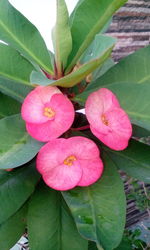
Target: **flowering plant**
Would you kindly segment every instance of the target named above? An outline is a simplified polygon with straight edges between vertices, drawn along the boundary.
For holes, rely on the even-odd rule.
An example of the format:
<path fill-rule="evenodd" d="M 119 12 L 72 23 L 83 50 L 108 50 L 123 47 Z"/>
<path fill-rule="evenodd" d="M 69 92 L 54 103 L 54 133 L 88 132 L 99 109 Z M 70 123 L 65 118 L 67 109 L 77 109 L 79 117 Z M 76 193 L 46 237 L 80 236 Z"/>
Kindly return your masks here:
<path fill-rule="evenodd" d="M 0 39 L 7 44 L 0 43 L 0 169 L 0 249 L 10 249 L 27 229 L 30 248 L 37 250 L 79 250 L 102 249 L 111 250 L 117 248 L 121 241 L 125 225 L 126 205 L 123 183 L 120 175 L 121 171 L 142 181 L 150 184 L 150 167 L 149 146 L 140 142 L 138 138 L 149 135 L 150 125 L 149 90 L 149 72 L 150 50 L 149 46 L 134 53 L 116 64 L 110 59 L 111 53 L 116 41 L 114 38 L 103 34 L 113 13 L 127 1 L 125 0 L 79 0 L 70 17 L 69 17 L 65 0 L 57 0 L 57 18 L 53 33 L 54 54 L 48 50 L 38 30 L 6 0 L 0 0 Z M 78 111 L 84 107 L 86 111 L 82 114 Z"/>

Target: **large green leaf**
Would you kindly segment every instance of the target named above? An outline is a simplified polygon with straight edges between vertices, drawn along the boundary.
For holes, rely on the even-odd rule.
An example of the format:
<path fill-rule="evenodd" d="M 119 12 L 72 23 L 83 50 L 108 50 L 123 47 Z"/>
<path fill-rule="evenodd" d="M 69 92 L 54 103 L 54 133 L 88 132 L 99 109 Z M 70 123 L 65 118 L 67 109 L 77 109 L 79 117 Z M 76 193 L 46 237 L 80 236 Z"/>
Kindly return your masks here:
<path fill-rule="evenodd" d="M 25 205 L 18 211 L 7 220 L 7 221 L 0 225 L 0 249 L 5 250 L 7 250 L 14 246 L 16 243 L 18 241 L 25 231 L 26 225 L 25 221 L 26 221 L 27 206 Z"/>
<path fill-rule="evenodd" d="M 113 250 L 129 250 L 133 249 L 132 239 L 125 237 L 122 239 L 122 241 L 118 247 Z M 131 237 L 133 236 L 128 236 Z M 142 247 L 142 244 L 141 245 Z"/>
<path fill-rule="evenodd" d="M 20 53 L 9 46 L 5 45 L 1 43 L 0 46 L 0 58 L 1 56 L 0 65 L 0 76 L 3 78 L 5 78 L 15 82 L 16 84 L 20 84 L 27 85 L 31 86 L 30 79 L 30 75 L 31 73 L 34 69 L 33 65 L 28 62 L 24 57 L 20 55 Z"/>
<path fill-rule="evenodd" d="M 31 249 L 34 250 L 48 249 L 49 250 L 82 250 L 87 250 L 87 241 L 81 238 L 76 228 L 75 224 L 71 215 L 66 205 L 62 199 L 60 192 L 55 191 L 51 189 L 43 184 L 40 184 L 33 196 L 29 204 L 28 221 L 29 244 Z"/>
<path fill-rule="evenodd" d="M 111 58 L 107 58 L 109 59 L 107 60 L 106 61 L 103 65 L 103 66 L 96 69 L 92 74 L 92 81 L 93 81 L 100 77 L 107 72 L 110 68 L 114 66 L 115 63 L 114 62 Z"/>
<path fill-rule="evenodd" d="M 0 224 L 4 222 L 5 221 L 19 209 L 29 197 L 32 193 L 39 178 L 39 174 L 35 169 L 35 167 L 33 163 L 29 165 L 27 165 L 22 168 L 17 169 L 10 172 L 4 171 L 5 170 L 0 170 L 0 201 L 1 199 L 0 206 Z"/>
<path fill-rule="evenodd" d="M 68 67 L 66 71 L 67 73 L 71 70 L 85 50 L 90 44 L 94 38 L 97 33 L 101 30 L 108 21 L 115 11 L 124 4 L 127 0 L 79 0 L 79 1 L 70 18 L 71 30 L 73 41 L 73 48 L 68 61 Z"/>
<path fill-rule="evenodd" d="M 117 167 L 121 169 L 127 173 L 128 175 L 140 180 L 146 183 L 150 183 L 150 146 L 144 144 L 137 141 L 131 140 L 128 147 L 125 150 L 121 151 L 114 151 L 108 148 L 105 148 L 105 149 L 108 153 Z"/>
<path fill-rule="evenodd" d="M 20 103 L 19 103 L 15 100 L 11 98 L 10 97 L 5 95 L 0 92 L 0 119 L 5 117 L 8 116 L 19 113 L 20 111 Z"/>
<path fill-rule="evenodd" d="M 128 56 L 123 59 L 108 71 L 108 72 L 98 79 L 90 84 L 87 88 L 86 91 L 90 91 L 88 93 L 92 92 L 97 89 L 105 85 L 108 85 L 114 83 L 123 82 L 125 83 L 130 82 L 142 84 L 143 83 L 149 83 L 150 81 L 150 73 L 149 69 L 150 55 L 150 46 L 143 48 Z"/>
<path fill-rule="evenodd" d="M 105 86 L 105 82 L 104 82 L 102 87 L 106 87 L 114 92 L 117 96 L 123 109 L 126 111 L 131 119 L 132 123 L 148 130 L 150 130 L 150 113 L 149 102 L 150 84 L 148 83 L 143 84 L 133 83 L 118 83 L 110 84 Z M 81 94 L 83 95 L 79 95 L 74 98 L 75 100 L 81 103 L 84 103 L 90 93 L 85 91 Z"/>
<path fill-rule="evenodd" d="M 95 58 L 104 51 L 111 45 L 117 41 L 114 38 L 107 36 L 99 34 L 95 36 L 95 38 L 91 45 L 90 45 L 81 58 L 80 61 L 81 64 L 86 63 L 89 61 L 90 61 Z M 97 78 L 101 76 L 106 72 L 107 72 L 109 68 L 111 68 L 114 64 L 113 60 L 110 58 L 108 58 L 108 59 L 103 65 L 98 68 L 93 72 L 92 73 L 92 81 L 96 80 Z"/>
<path fill-rule="evenodd" d="M 30 23 L 28 19 L 26 18 L 9 3 L 8 0 L 1 0 L 0 3 L 0 39 L 11 45 L 13 47 L 19 51 L 30 61 L 32 61 L 37 64 L 43 69 L 49 73 L 53 75 L 51 62 L 50 55 L 47 49 L 44 41 L 39 32 L 34 25 Z"/>
<path fill-rule="evenodd" d="M 39 142 L 35 140 L 31 137 L 29 135 L 26 131 L 24 122 L 21 118 L 19 114 L 15 115 L 4 118 L 0 120 L 0 169 L 14 168 L 24 164 L 32 159 L 37 153 L 43 144 L 43 143 Z"/>
<path fill-rule="evenodd" d="M 133 137 L 139 137 L 137 138 L 146 137 L 150 136 L 150 130 L 145 129 L 139 126 L 133 124 L 132 129 L 133 127 L 133 134 L 132 132 Z"/>
<path fill-rule="evenodd" d="M 107 49 L 111 47 L 115 44 L 117 40 L 115 38 L 108 36 L 100 34 L 99 34 L 97 35 L 96 35 L 94 40 L 90 46 L 88 48 L 83 55 L 80 60 L 80 63 L 83 64 L 88 62 L 98 57 L 99 57 L 99 55 L 103 54 Z"/>
<path fill-rule="evenodd" d="M 90 240 L 95 241 L 98 245 L 102 245 L 105 250 L 111 250 L 119 244 L 121 240 L 124 228 L 125 222 L 126 205 L 125 204 L 125 196 L 123 188 L 123 184 L 118 173 L 117 174 L 116 168 L 113 162 L 105 155 L 104 159 L 104 163 L 105 169 L 102 178 L 95 184 L 88 187 L 83 188 L 76 188 L 67 192 L 63 192 L 63 195 L 73 215 L 79 231 L 84 237 Z"/>
<path fill-rule="evenodd" d="M 26 85 L 16 84 L 16 82 L 8 80 L 4 78 L 0 77 L 0 92 L 1 92 L 15 99 L 20 102 L 23 102 L 24 99 L 27 95 L 33 88 L 31 85 L 31 87 Z"/>
<path fill-rule="evenodd" d="M 53 30 L 52 34 L 53 38 L 53 42 L 55 53 L 55 59 L 57 70 L 57 74 L 60 78 L 62 75 L 64 67 L 65 68 L 67 61 L 69 55 L 72 49 L 72 40 L 70 28 L 69 23 L 69 15 L 65 1 L 66 0 L 57 0 L 57 17 L 56 24 Z"/>
<path fill-rule="evenodd" d="M 75 71 L 55 81 L 48 80 L 44 75 L 39 72 L 33 71 L 31 75 L 31 81 L 32 83 L 36 83 L 40 85 L 52 85 L 64 87 L 72 87 L 78 83 L 97 68 L 103 65 L 103 63 L 107 60 L 110 55 L 116 39 L 109 37 L 106 44 L 106 48 L 104 45 L 103 49 L 99 49 L 99 54 L 95 54 L 95 58 L 86 63 L 82 65 Z"/>

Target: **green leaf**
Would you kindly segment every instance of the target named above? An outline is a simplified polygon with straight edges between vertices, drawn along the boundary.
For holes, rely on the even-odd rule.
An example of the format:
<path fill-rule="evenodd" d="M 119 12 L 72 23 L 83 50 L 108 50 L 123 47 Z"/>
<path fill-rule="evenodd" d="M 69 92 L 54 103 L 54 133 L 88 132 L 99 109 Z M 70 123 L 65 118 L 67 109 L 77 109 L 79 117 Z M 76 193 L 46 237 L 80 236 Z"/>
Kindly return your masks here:
<path fill-rule="evenodd" d="M 45 78 L 42 73 L 37 72 L 37 73 L 33 71 L 33 72 L 31 75 L 31 81 L 34 82 L 38 83 L 40 85 L 51 85 L 63 87 L 72 87 L 78 83 L 82 80 L 93 71 L 97 68 L 103 65 L 103 63 L 107 60 L 111 53 L 114 43 L 115 40 L 111 38 L 109 39 L 111 40 L 107 45 L 107 49 L 106 49 L 103 51 L 92 60 L 82 65 L 75 71 L 55 81 L 53 81 L 46 79 Z"/>
<path fill-rule="evenodd" d="M 0 92 L 0 119 L 5 117 L 8 116 L 19 113 L 20 111 L 20 103 L 19 103 L 15 100 L 6 95 L 5 95 Z"/>
<path fill-rule="evenodd" d="M 89 241 L 88 248 L 88 250 L 98 250 L 97 246 L 96 246 L 95 242 Z"/>
<path fill-rule="evenodd" d="M 14 246 L 23 234 L 25 231 L 26 226 L 25 222 L 27 210 L 27 206 L 25 205 L 5 222 L 4 223 L 0 225 L 0 249 L 5 250 L 7 250 Z"/>
<path fill-rule="evenodd" d="M 133 126 L 133 131 L 132 136 L 141 138 L 142 137 L 146 137 L 150 136 L 150 130 L 145 129 L 139 126 L 133 124 L 132 128 Z"/>
<path fill-rule="evenodd" d="M 90 44 L 94 38 L 96 34 L 100 32 L 111 17 L 115 11 L 123 5 L 127 0 L 80 0 L 74 10 L 70 18 L 71 31 L 72 35 L 73 43 L 73 48 L 68 61 L 68 66 L 66 70 L 66 73 L 70 72 L 70 71 L 79 59 L 85 50 Z"/>
<path fill-rule="evenodd" d="M 45 44 L 45 43 L 39 32 L 33 24 L 11 5 L 8 1 L 9 0 L 1 0 L 0 3 L 0 40 L 2 40 L 9 44 L 16 49 L 22 54 L 30 61 L 35 63 L 39 65 L 42 69 L 51 74 L 53 74 L 50 56 Z"/>
<path fill-rule="evenodd" d="M 87 241 L 81 238 L 76 228 L 75 224 L 71 215 L 66 205 L 62 199 L 60 192 L 55 191 L 51 189 L 43 184 L 40 184 L 36 190 L 29 204 L 28 221 L 29 245 L 32 250 L 42 250 L 40 249 L 57 250 L 87 250 Z"/>
<path fill-rule="evenodd" d="M 126 210 L 124 189 L 123 184 L 118 173 L 117 174 L 116 168 L 113 162 L 105 154 L 104 161 L 104 172 L 102 178 L 96 183 L 88 187 L 83 188 L 76 188 L 67 192 L 63 192 L 63 195 L 74 217 L 78 229 L 82 236 L 90 240 L 95 241 L 98 245 L 102 245 L 105 250 L 111 250 L 119 244 L 121 240 L 124 228 L 125 222 L 125 216 Z"/>
<path fill-rule="evenodd" d="M 35 167 L 33 163 L 29 164 L 31 165 L 27 165 L 22 168 L 17 169 L 10 172 L 4 171 L 5 170 L 0 170 L 0 201 L 1 199 L 0 206 L 0 224 L 1 224 L 5 221 L 11 216 L 22 206 L 32 193 L 39 178 L 39 174 L 38 173 L 35 169 Z"/>
<path fill-rule="evenodd" d="M 112 16 L 108 21 L 103 27 L 100 32 L 101 34 L 106 33 L 110 26 L 112 22 L 112 18 L 113 20 Z"/>
<path fill-rule="evenodd" d="M 31 76 L 30 74 L 30 79 L 31 83 L 36 84 L 43 85 L 45 86 L 50 85 L 54 82 L 56 81 L 52 80 L 51 80 L 46 77 L 42 72 L 32 71 Z"/>
<path fill-rule="evenodd" d="M 122 241 L 118 247 L 114 249 L 117 250 L 129 250 L 133 249 L 132 240 L 129 239 L 124 237 Z"/>
<path fill-rule="evenodd" d="M 102 67 L 100 67 L 93 72 L 92 75 L 92 81 L 94 81 L 98 78 L 105 74 L 110 68 L 114 66 L 115 63 L 114 62 L 110 57 L 109 59 L 107 59 L 105 63 L 104 63 Z"/>
<path fill-rule="evenodd" d="M 8 80 L 1 77 L 0 78 L 0 92 L 1 92 L 15 99 L 20 102 L 23 102 L 24 99 L 27 95 L 33 88 L 31 85 L 31 87 L 26 85 L 17 84 L 13 81 Z"/>
<path fill-rule="evenodd" d="M 146 183 L 150 183 L 150 148 L 149 146 L 144 144 L 137 141 L 131 140 L 128 147 L 125 150 L 121 151 L 114 151 L 108 148 L 105 148 L 109 155 L 112 159 L 116 166 L 126 172 L 128 175 L 140 180 Z"/>
<path fill-rule="evenodd" d="M 125 83 L 130 82 L 142 84 L 145 83 L 149 83 L 150 79 L 149 63 L 150 61 L 150 46 L 146 46 L 148 47 L 143 48 L 128 56 L 123 59 L 113 67 L 104 75 L 95 81 L 90 84 L 87 88 L 86 91 L 90 91 L 88 93 L 92 92 L 101 87 L 105 85 L 106 86 L 113 83 Z"/>
<path fill-rule="evenodd" d="M 57 74 L 58 76 L 62 76 L 63 71 L 66 65 L 68 57 L 72 49 L 72 40 L 70 28 L 69 23 L 69 15 L 65 1 L 66 0 L 57 0 L 57 17 L 56 24 L 54 28 L 52 33 L 53 37 L 53 42 L 55 54 L 55 59 L 57 70 Z"/>
<path fill-rule="evenodd" d="M 43 144 L 43 143 L 39 142 L 35 140 L 31 137 L 29 135 L 26 131 L 24 122 L 21 118 L 19 114 L 15 115 L 4 118 L 0 120 L 0 169 L 14 168 L 24 164 L 32 159 L 37 153 Z"/>
<path fill-rule="evenodd" d="M 0 64 L 0 76 L 5 79 L 5 78 L 14 82 L 17 84 L 29 85 L 31 87 L 30 79 L 30 75 L 31 73 L 34 69 L 33 65 L 28 62 L 24 57 L 20 55 L 20 53 L 9 46 L 5 45 L 1 43 L 0 46 L 0 53 L 1 57 Z"/>
<path fill-rule="evenodd" d="M 81 58 L 80 62 L 81 64 L 86 63 L 97 57 L 99 53 L 100 54 L 102 53 L 110 46 L 114 44 L 117 40 L 111 37 L 99 34 L 95 36 L 95 38 L 91 45 L 90 45 Z M 106 72 L 107 72 L 109 68 L 111 68 L 114 64 L 113 60 L 110 58 L 102 65 L 104 66 L 100 67 L 93 72 L 92 73 L 92 81 L 96 80 L 97 78 L 101 76 Z"/>
<path fill-rule="evenodd" d="M 109 36 L 99 34 L 97 35 L 96 35 L 94 40 L 90 46 L 88 48 L 83 55 L 80 60 L 80 63 L 83 64 L 88 62 L 98 57 L 99 57 L 99 55 L 103 54 L 107 49 L 111 47 L 116 43 L 117 39 L 114 38 Z"/>

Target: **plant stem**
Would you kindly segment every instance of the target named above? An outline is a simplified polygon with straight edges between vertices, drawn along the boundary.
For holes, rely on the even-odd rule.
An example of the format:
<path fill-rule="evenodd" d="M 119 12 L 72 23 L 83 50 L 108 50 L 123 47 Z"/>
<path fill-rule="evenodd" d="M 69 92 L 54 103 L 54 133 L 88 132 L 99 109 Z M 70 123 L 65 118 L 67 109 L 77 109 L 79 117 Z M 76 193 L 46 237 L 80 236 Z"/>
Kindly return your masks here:
<path fill-rule="evenodd" d="M 98 250 L 105 250 L 100 246 L 97 242 L 97 246 Z"/>
<path fill-rule="evenodd" d="M 83 126 L 78 128 L 71 128 L 72 131 L 78 131 L 85 130 L 90 128 L 90 125 L 85 125 L 87 126 Z"/>

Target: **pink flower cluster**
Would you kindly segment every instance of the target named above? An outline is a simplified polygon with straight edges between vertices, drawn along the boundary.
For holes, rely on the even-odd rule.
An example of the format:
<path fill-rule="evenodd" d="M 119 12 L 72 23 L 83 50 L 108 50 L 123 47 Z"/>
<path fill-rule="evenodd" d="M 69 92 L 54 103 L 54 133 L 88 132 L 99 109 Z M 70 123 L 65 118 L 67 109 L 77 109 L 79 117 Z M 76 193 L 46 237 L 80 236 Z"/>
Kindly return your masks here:
<path fill-rule="evenodd" d="M 86 186 L 90 185 L 98 180 L 102 174 L 103 170 L 103 165 L 97 145 L 91 140 L 81 136 L 77 136 L 66 139 L 57 137 L 59 137 L 70 128 L 74 120 L 75 113 L 74 108 L 70 100 L 56 87 L 47 86 L 47 87 L 39 86 L 29 93 L 30 94 L 26 97 L 22 106 L 21 114 L 26 123 L 26 129 L 31 136 L 37 140 L 44 142 L 48 142 L 41 149 L 38 154 L 36 163 L 37 169 L 41 174 L 46 184 L 52 188 L 59 190 L 68 190 L 73 188 L 76 186 Z M 109 147 L 115 150 L 122 150 L 126 148 L 132 133 L 132 129 L 130 121 L 127 115 L 120 105 L 114 94 L 108 89 L 103 88 L 89 95 L 86 103 L 85 110 L 87 118 L 90 124 L 90 128 L 93 134 Z"/>

